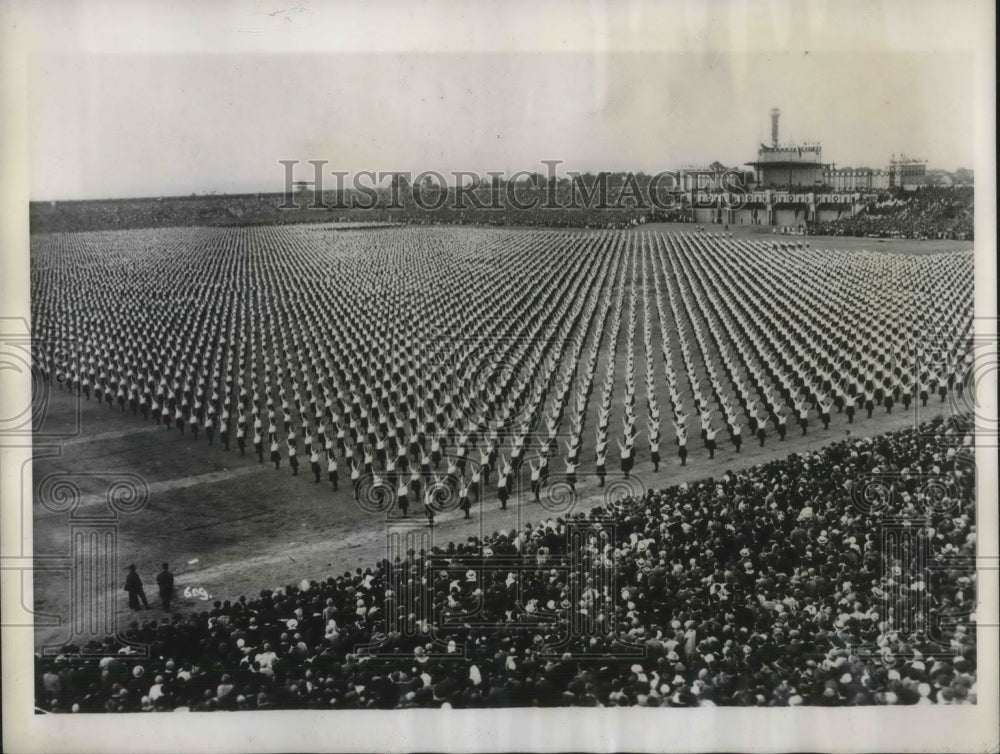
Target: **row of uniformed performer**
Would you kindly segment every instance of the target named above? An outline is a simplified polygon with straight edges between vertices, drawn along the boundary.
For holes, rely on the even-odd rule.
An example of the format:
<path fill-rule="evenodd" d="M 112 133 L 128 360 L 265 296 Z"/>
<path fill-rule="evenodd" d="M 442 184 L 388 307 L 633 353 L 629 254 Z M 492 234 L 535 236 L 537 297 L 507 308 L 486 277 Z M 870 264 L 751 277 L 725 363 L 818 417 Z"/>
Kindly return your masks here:
<path fill-rule="evenodd" d="M 783 426 L 785 422 L 783 414 L 779 414 L 777 409 L 777 405 L 772 399 L 772 414 L 771 414 L 774 419 L 777 428 L 779 432 L 779 434 L 783 432 Z M 892 399 L 890 398 L 886 403 L 886 410 L 891 411 Z M 736 436 L 735 428 L 732 424 L 732 421 L 730 421 L 731 432 Z M 815 395 L 811 396 L 813 401 L 817 401 L 817 397 Z M 748 418 L 757 418 L 753 416 L 753 411 Z M 674 398 L 676 404 L 676 398 L 678 397 L 675 393 Z M 698 400 L 696 396 L 696 405 Z M 682 350 L 684 345 L 682 342 Z M 837 402 L 835 398 L 835 400 L 835 405 Z M 800 426 L 802 423 L 800 420 Z"/>
<path fill-rule="evenodd" d="M 428 301 L 429 312 L 442 321 L 467 322 L 423 355 L 406 348 L 407 338 L 432 334 L 410 308 L 392 303 L 384 331 L 357 317 L 356 301 L 343 292 L 325 293 L 268 263 L 237 261 L 248 282 L 232 287 L 230 296 L 206 297 L 187 310 L 164 298 L 154 302 L 155 316 L 133 323 L 73 321 L 85 331 L 83 354 L 61 371 L 63 379 L 124 411 L 126 405 L 213 443 L 216 433 L 227 448 L 234 418 L 238 444 L 261 435 L 270 441 L 270 427 L 281 427 L 287 435 L 325 419 L 343 459 L 351 441 L 382 465 L 405 469 L 398 446 L 406 443 L 411 464 L 424 438 L 436 469 L 447 452 L 477 452 L 475 443 L 454 443 L 463 432 L 499 425 L 499 440 L 521 444 L 511 452 L 518 474 L 524 446 L 553 442 L 568 424 L 576 464 L 587 457 L 606 470 L 611 388 L 605 380 L 593 453 L 583 446 L 582 434 L 603 328 L 579 326 L 611 315 L 615 337 L 605 343 L 612 380 L 623 311 L 625 323 L 625 427 L 618 445 L 622 470 L 634 463 L 636 437 L 634 333 L 641 290 L 648 407 L 653 412 L 650 389 L 651 294 L 659 320 L 672 412 L 698 414 L 705 446 L 726 428 L 736 448 L 742 441 L 742 421 L 785 436 L 789 410 L 800 425 L 814 415 L 830 400 L 853 421 L 852 401 L 869 415 L 875 408 L 945 394 L 962 371 L 966 316 L 961 301 L 970 289 L 967 273 L 943 260 L 898 263 L 881 255 L 851 255 L 850 265 L 830 253 L 810 252 L 818 263 L 788 267 L 788 256 L 770 254 L 747 241 L 721 250 L 713 241 L 682 236 L 650 236 L 640 247 L 616 248 L 610 240 L 585 259 L 565 249 L 562 269 L 548 269 L 525 254 L 522 281 L 534 276 L 547 284 L 544 290 L 509 287 L 498 297 L 519 319 L 499 322 L 487 310 L 489 287 L 480 280 L 474 317 L 446 319 L 458 309 L 445 299 Z M 944 345 L 906 361 L 903 345 L 915 324 L 940 326 Z M 930 295 L 931 283 L 908 300 L 900 281 L 914 272 L 940 276 L 958 292 L 954 302 Z M 311 316 L 324 296 L 337 315 L 326 333 Z M 837 279 L 846 274 L 877 291 L 877 296 L 859 296 Z M 583 391 L 571 392 L 579 363 L 586 363 Z M 647 427 L 651 463 L 658 448 L 659 430 Z M 262 327 L 247 338 L 242 324 L 259 317 Z M 481 369 L 481 365 L 518 364 L 517 370 Z M 103 297 L 108 312 L 122 312 L 112 297 Z M 514 428 L 514 417 L 527 417 L 528 430 Z M 268 420 L 267 426 L 250 428 L 250 417 Z M 359 283 L 359 291 L 377 279 L 373 274 Z M 591 347 L 586 362 L 582 355 L 589 333 Z"/>

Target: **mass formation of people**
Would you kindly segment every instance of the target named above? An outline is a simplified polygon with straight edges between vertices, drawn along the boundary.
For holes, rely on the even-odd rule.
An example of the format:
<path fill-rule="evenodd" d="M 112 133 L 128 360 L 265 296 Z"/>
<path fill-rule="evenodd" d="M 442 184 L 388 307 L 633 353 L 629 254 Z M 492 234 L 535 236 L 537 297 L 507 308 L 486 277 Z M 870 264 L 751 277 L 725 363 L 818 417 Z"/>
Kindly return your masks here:
<path fill-rule="evenodd" d="M 714 469 L 751 443 L 785 442 L 792 433 L 833 432 L 895 409 L 961 395 L 971 362 L 972 251 L 917 255 L 817 250 L 708 232 L 668 234 L 431 228 L 344 230 L 314 227 L 205 228 L 35 235 L 32 248 L 32 325 L 44 344 L 37 355 L 41 376 L 78 395 L 185 436 L 311 482 L 349 491 L 365 506 L 373 500 L 403 515 L 433 516 L 444 506 L 506 505 L 512 495 L 540 498 L 558 482 L 573 489 L 581 480 L 660 472 L 666 455 Z M 672 426 L 674 449 L 664 433 Z"/>

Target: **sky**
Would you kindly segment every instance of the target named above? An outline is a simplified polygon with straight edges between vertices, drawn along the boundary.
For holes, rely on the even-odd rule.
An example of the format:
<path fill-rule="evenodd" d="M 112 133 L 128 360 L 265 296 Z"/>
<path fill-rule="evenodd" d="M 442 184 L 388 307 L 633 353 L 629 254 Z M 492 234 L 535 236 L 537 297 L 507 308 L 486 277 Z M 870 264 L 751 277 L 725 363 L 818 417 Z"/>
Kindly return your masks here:
<path fill-rule="evenodd" d="M 843 166 L 883 167 L 894 153 L 927 159 L 929 167 L 951 170 L 973 166 L 973 55 L 955 50 L 805 49 L 792 40 L 780 49 L 639 49 L 611 49 L 599 40 L 581 49 L 529 51 L 518 50 L 341 52 L 236 49 L 207 55 L 196 49 L 173 53 L 167 44 L 154 52 L 45 50 L 30 57 L 27 74 L 31 199 L 39 200 L 279 191 L 285 186 L 281 160 L 328 160 L 328 170 L 485 171 L 542 170 L 541 160 L 561 160 L 560 172 L 610 170 L 656 171 L 719 162 L 738 166 L 754 158 L 758 142 L 770 140 L 769 111 L 781 108 L 781 141 L 821 141 L 824 161 Z"/>

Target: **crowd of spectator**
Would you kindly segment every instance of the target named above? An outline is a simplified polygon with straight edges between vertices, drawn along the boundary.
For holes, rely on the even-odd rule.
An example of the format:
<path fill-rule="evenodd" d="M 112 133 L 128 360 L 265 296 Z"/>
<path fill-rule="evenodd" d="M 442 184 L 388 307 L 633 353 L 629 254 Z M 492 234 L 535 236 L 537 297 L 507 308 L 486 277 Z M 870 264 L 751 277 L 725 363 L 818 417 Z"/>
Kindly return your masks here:
<path fill-rule="evenodd" d="M 166 197 L 37 202 L 30 203 L 30 226 L 32 232 L 67 232 L 134 229 L 138 228 L 275 224 L 293 221 L 323 221 L 331 219 L 325 212 L 321 217 L 314 212 L 288 213 L 278 209 L 285 198 L 280 194 L 226 195 L 208 194 L 194 195 L 187 197 Z"/>
<path fill-rule="evenodd" d="M 167 227 L 271 225 L 336 221 L 354 223 L 461 224 L 540 227 L 625 228 L 655 220 L 669 220 L 681 217 L 683 212 L 630 201 L 615 201 L 622 191 L 620 176 L 614 174 L 601 195 L 593 188 L 594 176 L 583 184 L 583 195 L 563 178 L 550 190 L 546 180 L 525 180 L 493 190 L 487 187 L 468 191 L 458 200 L 455 187 L 450 187 L 446 200 L 440 200 L 436 187 L 423 188 L 419 205 L 409 189 L 392 190 L 381 186 L 374 206 L 371 194 L 348 190 L 342 193 L 327 190 L 318 198 L 311 190 L 297 191 L 288 196 L 282 193 L 234 194 L 196 194 L 186 197 L 129 198 L 77 201 L 32 202 L 30 206 L 31 232 L 62 232 Z M 648 177 L 642 175 L 643 187 L 648 186 Z"/>
<path fill-rule="evenodd" d="M 922 187 L 910 192 L 901 192 L 882 198 L 857 215 L 832 221 L 811 224 L 807 230 L 813 235 L 826 235 L 868 237 L 974 240 L 974 189 L 970 187 Z"/>
<path fill-rule="evenodd" d="M 378 205 L 370 209 L 351 207 L 353 201 L 371 202 L 370 195 L 325 192 L 321 200 L 326 209 L 315 209 L 313 193 L 306 191 L 287 198 L 283 193 L 232 195 L 204 194 L 187 197 L 170 197 L 30 203 L 30 219 L 32 232 L 82 231 L 156 227 L 260 225 L 338 221 L 342 222 L 482 225 L 590 228 L 625 228 L 656 221 L 696 222 L 692 209 L 677 204 L 652 205 L 647 196 L 639 207 L 630 201 L 617 201 L 624 189 L 616 173 L 608 183 L 605 201 L 600 203 L 593 178 L 574 187 L 568 179 L 560 179 L 551 190 L 544 180 L 537 183 L 522 181 L 513 192 L 515 205 L 504 190 L 495 197 L 488 188 L 467 192 L 460 206 L 453 200 L 455 188 L 441 207 L 436 205 L 436 194 L 430 189 L 423 195 L 426 208 L 417 205 L 405 190 L 395 204 L 390 190 L 383 188 L 378 195 Z M 924 186 L 915 190 L 886 193 L 856 216 L 809 224 L 808 233 L 816 235 L 974 240 L 974 190 L 971 186 L 955 187 Z M 590 193 L 594 194 L 590 203 L 583 199 Z"/>
<path fill-rule="evenodd" d="M 959 417 L 872 438 L 854 438 L 743 471 L 611 502 L 602 507 L 407 555 L 392 562 L 214 604 L 209 611 L 133 621 L 119 636 L 85 646 L 65 646 L 57 657 L 36 657 L 36 706 L 52 712 L 545 706 L 747 706 L 972 703 L 976 702 L 976 574 L 969 568 L 976 550 L 972 435 Z"/>

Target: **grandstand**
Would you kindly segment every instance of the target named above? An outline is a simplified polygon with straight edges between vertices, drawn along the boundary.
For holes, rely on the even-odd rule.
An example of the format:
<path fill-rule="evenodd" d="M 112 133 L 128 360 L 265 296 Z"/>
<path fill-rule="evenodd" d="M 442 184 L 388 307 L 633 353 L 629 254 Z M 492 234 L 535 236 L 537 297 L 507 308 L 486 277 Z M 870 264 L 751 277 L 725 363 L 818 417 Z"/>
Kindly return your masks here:
<path fill-rule="evenodd" d="M 809 226 L 810 234 L 832 236 L 857 236 L 885 238 L 950 239 L 970 241 L 974 240 L 974 189 L 970 187 L 938 188 L 925 186 L 903 193 L 887 193 L 870 202 L 861 213 L 830 222 L 821 222 Z"/>

